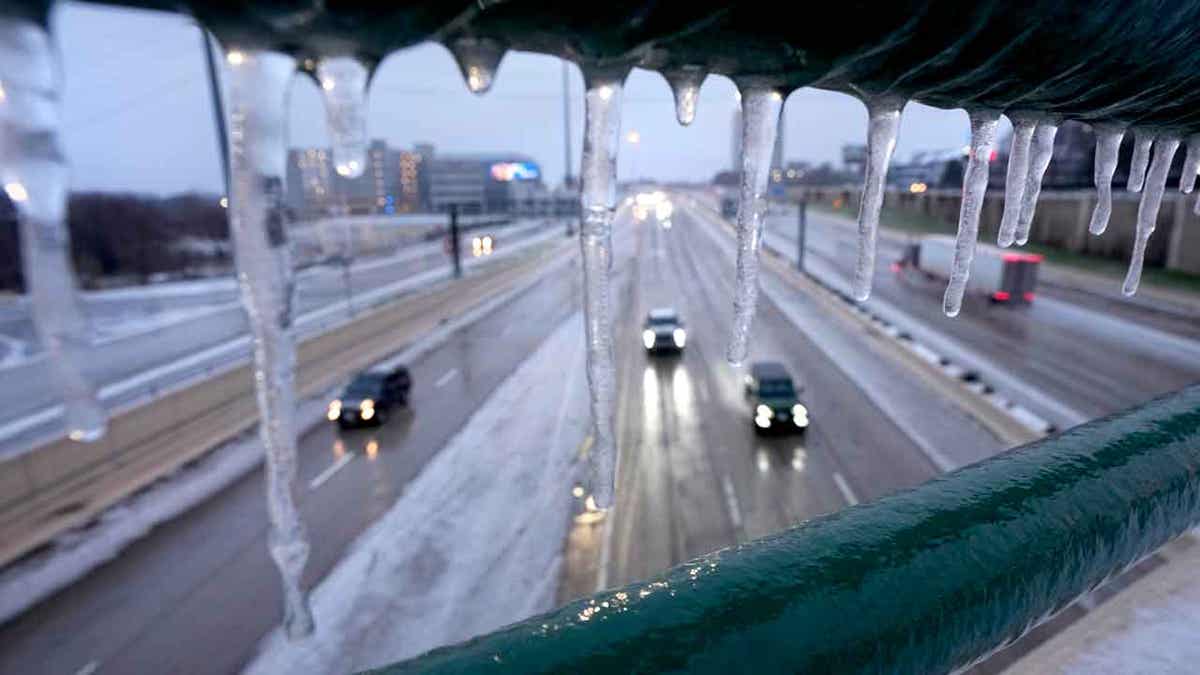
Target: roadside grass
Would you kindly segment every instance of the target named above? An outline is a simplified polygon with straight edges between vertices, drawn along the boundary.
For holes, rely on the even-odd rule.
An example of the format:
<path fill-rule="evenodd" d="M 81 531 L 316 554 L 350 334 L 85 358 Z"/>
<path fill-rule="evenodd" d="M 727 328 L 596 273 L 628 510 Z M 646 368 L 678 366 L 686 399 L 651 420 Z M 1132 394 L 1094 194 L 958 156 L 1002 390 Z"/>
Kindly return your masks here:
<path fill-rule="evenodd" d="M 1042 244 L 1031 243 L 1022 248 L 1043 255 L 1048 263 L 1115 280 L 1119 284 L 1123 281 L 1128 265 L 1127 261 L 1081 254 Z M 917 234 L 955 234 L 955 226 L 922 213 L 887 207 L 881 210 L 881 226 L 896 231 Z M 1155 267 L 1146 267 L 1143 272 L 1142 285 L 1167 291 L 1191 294 L 1200 296 L 1200 275 Z M 857 217 L 857 212 L 849 207 L 833 208 L 830 204 L 810 202 L 809 207 L 821 212 L 852 219 Z"/>

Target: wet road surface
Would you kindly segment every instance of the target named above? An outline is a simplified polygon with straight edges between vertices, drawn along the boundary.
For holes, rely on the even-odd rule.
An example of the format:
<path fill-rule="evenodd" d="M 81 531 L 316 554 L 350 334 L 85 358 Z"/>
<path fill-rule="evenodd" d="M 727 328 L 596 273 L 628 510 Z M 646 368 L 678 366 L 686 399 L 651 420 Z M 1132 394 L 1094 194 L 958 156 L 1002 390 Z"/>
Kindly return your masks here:
<path fill-rule="evenodd" d="M 1031 306 L 994 305 L 982 298 L 968 298 L 960 315 L 952 319 L 942 315 L 941 302 L 946 282 L 927 278 L 913 269 L 894 273 L 889 266 L 902 255 L 899 242 L 880 237 L 872 298 L 863 305 L 884 315 L 901 315 L 909 327 L 932 331 L 1006 375 L 1019 380 L 1050 405 L 1021 401 L 1061 427 L 1125 409 L 1200 380 L 1200 334 L 1180 327 L 1180 322 L 1131 304 L 1079 302 L 1079 294 L 1043 288 Z M 853 271 L 857 237 L 847 222 L 809 208 L 806 270 L 829 283 L 847 284 Z M 769 220 L 769 232 L 780 249 L 794 257 L 797 218 L 793 215 Z"/>
<path fill-rule="evenodd" d="M 190 512 L 159 527 L 123 551 L 118 558 L 0 628 L 0 673 L 73 673 L 95 662 L 98 673 L 233 673 L 252 656 L 260 637 L 279 623 L 281 602 L 278 578 L 266 548 L 267 524 L 261 470 L 256 469 Z M 404 487 L 441 448 L 513 369 L 580 305 L 579 269 L 574 263 L 558 274 L 552 274 L 411 364 L 414 384 L 411 407 L 380 428 L 339 432 L 333 425 L 321 424 L 301 436 L 299 445 L 301 509 L 313 544 L 304 581 L 309 587 L 329 571 L 357 535 L 391 506 Z"/>

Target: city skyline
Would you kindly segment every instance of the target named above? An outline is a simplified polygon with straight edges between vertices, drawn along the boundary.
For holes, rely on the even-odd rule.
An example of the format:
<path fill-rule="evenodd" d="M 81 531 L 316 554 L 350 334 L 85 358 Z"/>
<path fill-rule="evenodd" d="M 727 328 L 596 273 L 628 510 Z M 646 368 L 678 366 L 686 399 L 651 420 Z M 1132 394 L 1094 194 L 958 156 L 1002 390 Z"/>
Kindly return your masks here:
<path fill-rule="evenodd" d="M 172 14 L 65 3 L 55 14 L 59 45 L 64 60 L 64 143 L 73 164 L 73 186 L 80 190 L 135 191 L 163 194 L 193 190 L 219 192 L 222 178 L 199 31 L 190 19 Z M 370 136 L 402 148 L 424 139 L 451 153 L 521 152 L 539 161 L 548 184 L 559 184 L 563 175 L 561 63 L 557 58 L 525 53 L 510 53 L 501 65 L 493 92 L 481 97 L 469 94 L 449 53 L 441 45 L 422 44 L 388 57 L 375 73 L 368 107 Z M 729 164 L 729 121 L 736 107 L 735 87 L 726 77 L 709 77 L 700 94 L 696 121 L 686 129 L 675 123 L 670 91 L 659 74 L 635 69 L 625 85 L 623 129 L 637 129 L 643 141 L 635 148 L 623 145 L 618 163 L 621 178 L 706 181 Z M 865 142 L 866 113 L 860 102 L 842 94 L 803 88 L 789 95 L 786 108 L 784 159 L 839 164 L 842 144 Z M 968 133 L 965 113 L 909 104 L 902 125 L 896 156 L 902 159 L 915 150 L 962 146 Z M 290 147 L 312 147 L 328 145 L 319 88 L 307 78 L 296 78 L 291 96 Z M 570 66 L 572 158 L 578 163 L 581 143 L 583 87 L 578 67 Z"/>

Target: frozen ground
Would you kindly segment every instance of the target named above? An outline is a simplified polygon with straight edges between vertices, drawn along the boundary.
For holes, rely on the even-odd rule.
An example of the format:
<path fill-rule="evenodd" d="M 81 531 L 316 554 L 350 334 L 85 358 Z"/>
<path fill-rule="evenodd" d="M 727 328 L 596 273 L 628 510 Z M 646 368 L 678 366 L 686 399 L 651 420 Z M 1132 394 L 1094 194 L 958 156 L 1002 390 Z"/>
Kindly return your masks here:
<path fill-rule="evenodd" d="M 1200 670 L 1200 641 L 1196 641 L 1196 630 L 1200 623 L 1200 586 L 1195 573 L 1200 563 L 1200 543 L 1194 531 L 1159 550 L 1168 563 L 1151 571 L 1115 596 L 1097 607 L 1016 663 L 1008 672 L 1012 675 L 1040 675 L 1054 673 L 1073 675 L 1189 675 Z"/>
<path fill-rule="evenodd" d="M 565 535 L 569 522 L 577 452 L 589 422 L 583 362 L 581 318 L 572 316 L 499 387 L 488 402 L 410 484 L 392 509 L 361 535 L 348 554 L 319 585 L 311 597 L 318 631 L 307 639 L 290 644 L 278 628 L 263 640 L 259 656 L 246 668 L 249 674 L 355 672 L 410 657 L 444 644 L 457 642 L 550 608 L 554 602 Z"/>

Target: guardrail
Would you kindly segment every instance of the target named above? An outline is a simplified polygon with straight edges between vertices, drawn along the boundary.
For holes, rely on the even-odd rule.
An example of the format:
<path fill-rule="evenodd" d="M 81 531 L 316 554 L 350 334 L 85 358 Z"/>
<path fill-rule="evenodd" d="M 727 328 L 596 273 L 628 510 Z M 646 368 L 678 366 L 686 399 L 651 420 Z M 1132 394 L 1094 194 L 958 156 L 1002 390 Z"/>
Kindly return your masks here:
<path fill-rule="evenodd" d="M 0 566 L 46 542 L 57 533 L 82 524 L 118 500 L 252 427 L 258 418 L 250 363 L 240 360 L 230 362 L 155 399 L 121 408 L 112 415 L 109 433 L 97 443 L 80 444 L 62 437 L 0 463 Z M 358 314 L 353 322 L 339 322 L 337 329 L 301 337 L 297 350 L 297 390 L 303 395 L 312 395 L 434 328 L 443 321 L 510 288 L 570 243 L 563 239 L 561 244 L 517 257 L 513 266 L 492 265 L 461 280 L 444 282 Z"/>
<path fill-rule="evenodd" d="M 377 671 L 383 673 L 520 672 L 870 672 L 943 673 L 970 666 L 1015 639 L 1200 521 L 1200 384 L 1130 410 L 1015 449 L 896 494 L 805 523 L 797 528 L 693 560 L 650 580 L 595 595 L 488 635 Z"/>

